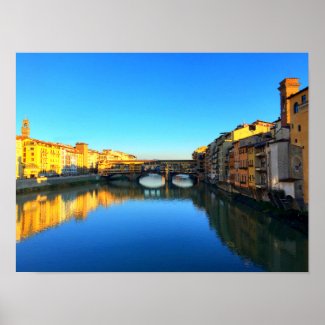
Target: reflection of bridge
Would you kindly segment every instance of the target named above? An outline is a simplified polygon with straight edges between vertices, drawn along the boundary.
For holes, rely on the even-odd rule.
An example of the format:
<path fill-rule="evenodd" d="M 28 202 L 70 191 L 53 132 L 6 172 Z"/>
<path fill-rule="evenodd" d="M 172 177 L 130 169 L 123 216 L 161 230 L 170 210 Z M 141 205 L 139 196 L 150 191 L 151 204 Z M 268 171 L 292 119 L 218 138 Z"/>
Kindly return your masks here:
<path fill-rule="evenodd" d="M 98 171 L 99 175 L 104 177 L 109 178 L 116 175 L 121 175 L 125 176 L 131 180 L 136 180 L 151 173 L 155 173 L 164 176 L 167 180 L 171 179 L 174 175 L 181 174 L 185 174 L 189 175 L 196 176 L 195 167 L 195 162 L 192 160 L 136 160 L 124 161 L 118 160 L 120 161 L 110 161 L 106 162 L 104 166 L 100 166 Z"/>

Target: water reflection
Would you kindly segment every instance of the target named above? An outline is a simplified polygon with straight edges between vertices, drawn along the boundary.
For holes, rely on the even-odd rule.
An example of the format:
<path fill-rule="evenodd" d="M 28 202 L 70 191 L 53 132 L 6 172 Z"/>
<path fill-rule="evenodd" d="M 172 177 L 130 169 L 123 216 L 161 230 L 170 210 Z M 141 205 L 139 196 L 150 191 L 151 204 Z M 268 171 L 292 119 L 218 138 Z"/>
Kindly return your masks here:
<path fill-rule="evenodd" d="M 175 201 L 190 201 L 198 211 L 204 211 L 210 227 L 221 244 L 232 254 L 240 257 L 242 261 L 242 270 L 252 265 L 263 270 L 274 271 L 306 271 L 308 267 L 308 239 L 301 233 L 274 219 L 261 215 L 257 212 L 238 205 L 227 198 L 222 196 L 212 188 L 202 184 L 189 187 L 179 185 L 182 180 L 178 178 L 178 186 L 173 185 L 175 181 L 170 184 L 165 183 L 159 187 L 151 187 L 148 179 L 146 187 L 133 183 L 120 181 L 102 185 L 96 184 L 84 187 L 24 195 L 17 195 L 16 214 L 16 238 L 18 244 L 28 242 L 28 238 L 52 228 L 63 224 L 70 220 L 82 221 L 87 219 L 89 213 L 101 207 L 105 209 L 119 205 L 126 201 L 135 200 L 141 202 L 146 200 Z M 193 212 L 184 210 L 183 215 L 186 221 L 186 215 Z M 180 241 L 182 237 L 182 228 L 181 230 L 176 240 Z M 197 230 L 199 236 L 209 236 L 209 233 L 201 233 Z M 161 236 L 166 236 L 166 240 L 171 240 L 169 236 L 162 231 Z M 153 178 L 153 184 L 158 184 L 158 178 Z M 140 204 L 139 209 L 146 206 Z M 211 252 L 211 256 L 215 256 L 215 252 Z M 141 217 L 136 221 L 141 223 Z M 214 250 L 221 249 L 216 246 Z M 201 252 L 202 257 L 206 252 Z M 195 264 L 195 259 L 191 262 Z"/>
<path fill-rule="evenodd" d="M 194 184 L 193 180 L 187 175 L 184 175 L 180 174 L 175 176 L 172 178 L 172 184 L 179 187 L 186 188 L 192 187 Z"/>
<path fill-rule="evenodd" d="M 140 184 L 148 188 L 158 188 L 164 186 L 166 182 L 165 183 L 165 178 L 160 175 L 156 174 L 150 174 L 147 176 L 141 177 L 139 181 Z"/>

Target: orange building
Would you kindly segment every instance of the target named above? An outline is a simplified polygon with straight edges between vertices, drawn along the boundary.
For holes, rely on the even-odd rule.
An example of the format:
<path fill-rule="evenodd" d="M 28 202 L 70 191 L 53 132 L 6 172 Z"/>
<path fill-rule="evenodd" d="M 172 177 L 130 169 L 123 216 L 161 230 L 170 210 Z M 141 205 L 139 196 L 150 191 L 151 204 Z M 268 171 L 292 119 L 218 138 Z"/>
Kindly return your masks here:
<path fill-rule="evenodd" d="M 233 184 L 235 183 L 235 162 L 234 153 L 234 149 L 232 146 L 229 150 L 228 154 L 229 158 L 228 171 L 229 169 L 229 176 L 228 183 Z"/>
<path fill-rule="evenodd" d="M 290 103 L 291 125 L 290 126 L 290 140 L 291 144 L 296 145 L 302 148 L 303 168 L 303 180 L 304 202 L 308 204 L 308 181 L 309 179 L 308 174 L 309 170 L 308 157 L 309 127 L 308 129 L 309 113 L 309 100 L 308 87 L 307 87 L 294 94 L 291 95 L 288 99 Z"/>
<path fill-rule="evenodd" d="M 302 148 L 303 166 L 303 180 L 304 202 L 308 205 L 308 185 L 309 181 L 308 172 L 308 133 L 309 96 L 308 91 L 309 91 L 308 87 L 301 90 L 299 90 L 300 83 L 298 78 L 285 78 L 280 84 L 279 88 L 281 99 L 281 122 L 282 126 L 290 126 L 290 143 Z"/>
<path fill-rule="evenodd" d="M 237 141 L 233 143 L 233 150 L 234 168 L 230 171 L 233 176 L 232 177 L 232 178 L 234 181 L 233 185 L 240 187 L 240 183 L 239 168 L 240 164 L 239 151 L 239 141 Z"/>
<path fill-rule="evenodd" d="M 299 90 L 300 82 L 299 84 L 298 78 L 287 78 L 280 82 L 280 87 L 277 89 L 280 91 L 280 95 L 281 117 L 281 122 L 282 126 L 286 126 L 291 124 L 291 118 L 290 101 L 289 97 L 293 94 L 297 93 Z"/>
<path fill-rule="evenodd" d="M 248 181 L 249 177 L 248 170 L 248 156 L 247 145 L 246 143 L 242 143 L 242 141 L 239 141 L 239 173 L 240 187 L 247 188 L 248 188 Z"/>

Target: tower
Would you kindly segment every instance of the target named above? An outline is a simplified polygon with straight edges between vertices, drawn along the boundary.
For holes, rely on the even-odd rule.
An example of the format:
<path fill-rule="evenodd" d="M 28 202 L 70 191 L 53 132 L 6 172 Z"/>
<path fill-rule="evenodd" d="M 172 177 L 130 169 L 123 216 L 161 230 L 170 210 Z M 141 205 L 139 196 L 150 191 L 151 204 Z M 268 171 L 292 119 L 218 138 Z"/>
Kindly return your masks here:
<path fill-rule="evenodd" d="M 76 144 L 76 148 L 79 153 L 83 155 L 83 171 L 86 171 L 88 167 L 88 144 L 79 142 L 77 143 Z"/>
<path fill-rule="evenodd" d="M 30 134 L 30 130 L 29 121 L 28 119 L 24 119 L 22 123 L 21 132 L 22 137 L 25 138 L 29 138 Z"/>
<path fill-rule="evenodd" d="M 288 99 L 289 96 L 293 94 L 298 92 L 300 84 L 298 80 L 300 80 L 297 78 L 286 78 L 280 82 L 280 86 L 278 89 L 280 92 L 281 122 L 281 126 L 286 126 L 290 124 L 291 120 L 290 103 Z"/>

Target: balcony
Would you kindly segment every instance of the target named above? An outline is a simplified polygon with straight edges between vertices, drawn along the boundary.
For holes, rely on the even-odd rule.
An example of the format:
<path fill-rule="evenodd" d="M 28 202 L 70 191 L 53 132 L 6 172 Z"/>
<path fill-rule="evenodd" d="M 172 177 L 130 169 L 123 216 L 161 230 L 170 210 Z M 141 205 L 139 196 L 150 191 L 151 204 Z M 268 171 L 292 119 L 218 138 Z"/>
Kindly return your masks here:
<path fill-rule="evenodd" d="M 298 110 L 304 109 L 304 108 L 308 107 L 309 101 L 306 101 L 306 102 L 299 105 L 298 106 Z"/>
<path fill-rule="evenodd" d="M 260 152 L 256 153 L 256 157 L 265 157 L 266 153 L 263 151 L 264 152 Z"/>
<path fill-rule="evenodd" d="M 266 167 L 264 166 L 259 166 L 261 167 L 256 167 L 255 170 L 259 172 L 266 172 Z"/>
<path fill-rule="evenodd" d="M 262 189 L 266 189 L 267 186 L 266 183 L 257 183 L 255 184 L 256 188 Z"/>

